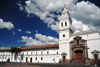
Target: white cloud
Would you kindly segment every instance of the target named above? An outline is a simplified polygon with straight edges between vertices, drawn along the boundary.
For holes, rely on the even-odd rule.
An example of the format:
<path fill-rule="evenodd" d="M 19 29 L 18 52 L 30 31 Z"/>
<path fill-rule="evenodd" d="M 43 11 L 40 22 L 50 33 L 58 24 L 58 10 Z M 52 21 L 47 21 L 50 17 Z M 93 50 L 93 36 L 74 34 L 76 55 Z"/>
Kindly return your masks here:
<path fill-rule="evenodd" d="M 44 23 L 47 23 L 48 27 L 52 29 L 53 30 L 57 31 L 58 33 L 58 23 L 57 25 L 58 20 L 53 20 L 55 19 L 60 15 L 58 14 L 59 15 L 54 15 L 54 12 L 60 13 L 58 12 L 61 11 L 64 6 L 65 3 L 67 6 L 71 6 L 75 4 L 74 3 L 77 1 L 75 0 L 62 0 L 64 1 L 59 0 L 55 1 L 57 0 L 42 0 L 44 1 L 36 0 L 27 0 L 29 1 L 25 1 L 26 5 L 27 6 L 23 6 L 20 4 L 18 4 L 19 8 L 23 8 L 24 9 L 20 11 L 24 11 L 27 12 L 28 17 L 30 14 L 33 14 L 40 18 L 40 19 L 44 21 Z M 73 9 L 76 7 L 72 7 Z M 57 29 L 54 29 L 55 28 Z"/>
<path fill-rule="evenodd" d="M 9 47 L 0 47 L 0 50 L 5 49 L 9 49 Z"/>
<path fill-rule="evenodd" d="M 78 21 L 73 18 L 72 21 L 73 21 L 72 26 L 73 26 L 73 30 L 76 30 L 85 31 L 93 29 L 96 29 L 94 26 L 90 25 L 83 24 L 81 21 Z"/>
<path fill-rule="evenodd" d="M 59 27 L 59 22 L 55 22 L 55 24 L 50 25 L 51 29 L 57 31 L 58 33 Z"/>
<path fill-rule="evenodd" d="M 22 40 L 18 41 L 19 42 L 26 42 L 25 46 L 26 45 L 30 46 L 37 45 L 45 45 L 58 43 L 58 39 L 50 36 L 46 36 L 41 34 L 36 33 L 35 35 L 35 39 L 34 39 L 31 37 L 26 36 L 22 36 Z"/>
<path fill-rule="evenodd" d="M 15 31 L 13 29 L 12 34 L 15 35 Z"/>
<path fill-rule="evenodd" d="M 25 31 L 26 33 L 31 34 L 31 32 L 29 31 Z"/>
<path fill-rule="evenodd" d="M 91 29 L 93 29 L 98 27 L 100 30 L 100 8 L 99 8 L 95 5 L 94 4 L 89 2 L 90 1 L 84 2 L 86 1 L 80 1 L 82 2 L 77 2 L 76 6 L 77 4 L 77 10 L 74 10 L 70 12 L 72 18 L 77 19 L 75 20 L 83 22 L 81 23 L 86 25 L 89 26 L 90 26 Z M 82 28 L 83 30 L 87 30 L 89 28 L 86 29 Z M 73 23 L 74 23 L 74 22 L 73 21 Z M 85 25 L 83 25 L 83 26 L 84 26 Z"/>
<path fill-rule="evenodd" d="M 57 32 L 58 32 L 58 21 L 57 19 L 62 10 L 64 6 L 65 3 L 66 5 L 68 10 L 69 10 L 71 17 L 72 18 L 73 18 L 78 21 L 80 21 L 82 26 L 84 26 L 80 29 L 84 31 L 87 30 L 89 25 L 93 29 L 97 27 L 100 29 L 100 8 L 99 8 L 95 5 L 92 3 L 91 3 L 88 1 L 84 2 L 86 1 L 76 2 L 79 0 L 62 0 L 64 1 L 60 0 L 55 1 L 57 0 L 42 0 L 44 1 L 38 0 L 29 0 L 24 2 L 27 4 L 24 6 L 21 4 L 19 4 L 19 8 L 21 8 L 21 11 L 25 11 L 29 17 L 31 13 L 32 14 L 33 14 L 40 18 L 40 19 L 44 21 L 44 23 L 47 23 L 47 27 L 48 27 Z M 78 24 L 80 24 L 79 22 Z M 86 29 L 85 28 L 86 26 Z"/>
<path fill-rule="evenodd" d="M 7 28 L 9 30 L 15 27 L 14 26 L 11 22 L 6 22 L 1 19 L 0 20 L 0 29 Z"/>
<path fill-rule="evenodd" d="M 20 32 L 22 32 L 22 30 L 20 29 L 17 30 Z"/>

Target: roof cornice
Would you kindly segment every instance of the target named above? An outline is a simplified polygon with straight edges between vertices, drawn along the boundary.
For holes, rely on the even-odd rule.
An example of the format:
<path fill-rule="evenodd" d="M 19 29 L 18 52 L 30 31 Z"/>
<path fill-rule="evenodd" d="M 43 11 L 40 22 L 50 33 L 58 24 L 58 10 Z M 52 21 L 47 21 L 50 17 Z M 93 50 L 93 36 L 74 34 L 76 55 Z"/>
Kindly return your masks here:
<path fill-rule="evenodd" d="M 95 30 L 86 31 L 75 33 L 70 34 L 70 37 L 75 36 L 82 35 L 86 35 L 96 33 L 100 32 L 97 30 L 99 29 L 95 29 Z"/>

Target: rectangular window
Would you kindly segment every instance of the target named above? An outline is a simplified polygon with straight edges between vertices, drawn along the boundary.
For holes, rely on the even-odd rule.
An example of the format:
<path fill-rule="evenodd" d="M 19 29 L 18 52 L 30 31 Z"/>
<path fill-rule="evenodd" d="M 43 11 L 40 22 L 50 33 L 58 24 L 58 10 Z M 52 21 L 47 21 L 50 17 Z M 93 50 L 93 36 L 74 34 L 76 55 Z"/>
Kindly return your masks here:
<path fill-rule="evenodd" d="M 65 34 L 63 34 L 63 37 L 65 37 Z"/>
<path fill-rule="evenodd" d="M 58 52 L 57 53 L 58 55 Z"/>
<path fill-rule="evenodd" d="M 61 23 L 62 28 L 63 27 L 63 23 Z"/>
<path fill-rule="evenodd" d="M 27 54 L 28 56 L 28 51 Z"/>
<path fill-rule="evenodd" d="M 67 26 L 67 22 L 65 22 L 65 26 Z"/>
<path fill-rule="evenodd" d="M 43 54 L 43 52 L 40 53 Z"/>
<path fill-rule="evenodd" d="M 37 57 L 34 59 L 37 60 Z"/>
<path fill-rule="evenodd" d="M 42 56 L 41 59 L 42 60 L 43 60 Z"/>
<path fill-rule="evenodd" d="M 49 51 L 47 51 L 47 54 L 49 54 Z"/>
<path fill-rule="evenodd" d="M 32 51 L 31 54 L 32 56 Z"/>

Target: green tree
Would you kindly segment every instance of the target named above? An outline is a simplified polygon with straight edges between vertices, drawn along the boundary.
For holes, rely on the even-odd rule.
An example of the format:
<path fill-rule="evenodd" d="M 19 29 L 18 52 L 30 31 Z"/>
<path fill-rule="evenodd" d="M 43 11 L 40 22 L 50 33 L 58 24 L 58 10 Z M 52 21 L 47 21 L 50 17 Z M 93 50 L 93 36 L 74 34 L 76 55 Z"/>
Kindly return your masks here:
<path fill-rule="evenodd" d="M 13 55 L 15 52 L 15 47 L 11 47 L 10 52 L 12 53 L 12 57 L 13 59 Z"/>
<path fill-rule="evenodd" d="M 10 52 L 12 53 L 12 57 L 14 53 L 15 55 L 15 59 L 16 59 L 18 55 L 19 55 L 22 50 L 20 48 L 16 47 L 11 47 Z"/>

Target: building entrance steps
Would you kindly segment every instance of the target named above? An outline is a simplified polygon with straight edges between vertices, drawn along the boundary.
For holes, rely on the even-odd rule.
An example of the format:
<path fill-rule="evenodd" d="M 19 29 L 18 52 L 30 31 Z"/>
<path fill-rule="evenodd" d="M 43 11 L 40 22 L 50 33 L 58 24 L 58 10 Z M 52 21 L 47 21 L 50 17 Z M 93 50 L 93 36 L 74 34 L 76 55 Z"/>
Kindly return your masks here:
<path fill-rule="evenodd" d="M 90 65 L 88 65 L 88 66 L 81 62 L 75 62 L 67 64 L 69 67 L 90 67 Z"/>
<path fill-rule="evenodd" d="M 56 64 L 50 63 L 27 63 L 30 65 L 35 65 L 42 66 L 55 67 L 62 67 L 60 66 L 65 67 L 92 67 L 88 65 L 88 66 L 81 62 L 75 62 L 77 63 L 72 62 L 74 63 L 54 63 Z"/>

